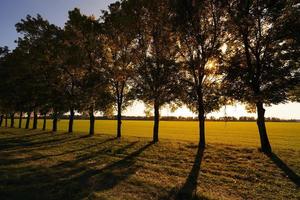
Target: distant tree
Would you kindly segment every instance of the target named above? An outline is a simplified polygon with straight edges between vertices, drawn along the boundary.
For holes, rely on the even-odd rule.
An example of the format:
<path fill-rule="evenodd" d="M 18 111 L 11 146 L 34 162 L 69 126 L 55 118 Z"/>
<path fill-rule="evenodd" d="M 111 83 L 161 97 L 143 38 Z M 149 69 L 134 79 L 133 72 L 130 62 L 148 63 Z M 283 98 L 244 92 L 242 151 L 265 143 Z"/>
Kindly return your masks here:
<path fill-rule="evenodd" d="M 5 119 L 5 128 L 9 127 L 8 126 L 8 114 L 6 112 Z"/>
<path fill-rule="evenodd" d="M 230 39 L 228 43 L 228 67 L 225 69 L 226 73 L 226 78 L 223 84 L 228 86 L 228 91 L 230 91 L 230 96 L 239 101 L 256 106 L 257 114 L 257 122 L 261 144 L 261 150 L 266 153 L 270 153 L 271 149 L 265 125 L 265 112 L 264 105 L 276 104 L 286 102 L 289 96 L 288 93 L 290 89 L 299 84 L 299 24 L 299 20 L 300 15 L 299 6 L 295 1 L 282 0 L 276 1 L 266 1 L 256 0 L 252 1 L 238 0 L 227 1 L 227 7 L 229 23 L 227 24 L 228 32 Z"/>
<path fill-rule="evenodd" d="M 241 116 L 240 118 L 239 116 L 239 121 L 255 121 L 255 118 L 253 117 Z"/>
<path fill-rule="evenodd" d="M 179 60 L 185 73 L 183 74 L 184 84 L 184 93 L 182 97 L 182 100 L 190 109 L 198 114 L 199 126 L 199 134 L 200 140 L 199 144 L 201 148 L 205 148 L 205 119 L 207 114 L 220 108 L 221 104 L 221 77 L 219 71 L 219 65 L 222 53 L 224 21 L 224 12 L 220 1 L 216 0 L 206 0 L 202 1 L 188 0 L 172 0 L 173 16 L 173 25 L 177 35 L 177 49 L 179 56 Z"/>
<path fill-rule="evenodd" d="M 134 73 L 133 67 L 134 67 L 136 59 L 136 31 L 137 33 L 136 24 L 136 16 L 131 12 L 131 8 L 128 2 L 124 1 L 122 3 L 118 2 L 114 3 L 109 6 L 109 11 L 104 12 L 103 18 L 104 20 L 104 30 L 106 39 L 107 59 L 107 70 L 111 87 L 112 94 L 115 98 L 115 102 L 117 113 L 117 137 L 121 138 L 122 112 L 132 101 L 133 96 L 132 93 L 132 89 L 133 85 L 132 80 Z"/>
<path fill-rule="evenodd" d="M 22 95 L 22 89 L 20 85 L 18 83 L 21 76 L 22 78 L 22 73 L 19 72 L 22 58 L 21 54 L 19 54 L 17 50 L 11 51 L 13 52 L 8 52 L 8 50 L 6 50 L 6 54 L 1 60 L 1 69 L 2 67 L 0 74 L 2 81 L 2 83 L 0 87 L 0 93 L 1 91 L 0 97 L 2 94 L 2 100 L 0 103 L 7 114 L 9 114 L 10 120 L 11 121 L 10 126 L 12 128 L 14 127 L 15 113 L 23 108 Z"/>
<path fill-rule="evenodd" d="M 39 15 L 33 17 L 28 15 L 27 17 L 16 24 L 17 31 L 23 35 L 18 40 L 18 47 L 23 50 L 27 54 L 26 61 L 27 65 L 25 69 L 27 70 L 26 74 L 30 74 L 26 78 L 27 87 L 23 86 L 29 97 L 23 99 L 27 99 L 28 109 L 29 111 L 33 111 L 33 129 L 37 129 L 37 119 L 39 110 L 51 101 L 53 110 L 56 112 L 57 108 L 63 106 L 62 101 L 54 101 L 61 98 L 60 78 L 59 77 L 60 73 L 56 66 L 57 65 L 55 54 L 58 41 L 58 36 L 60 32 L 59 28 L 45 20 Z M 56 122 L 53 124 L 53 130 L 55 131 Z M 26 128 L 28 128 L 29 123 L 26 123 Z M 56 117 L 56 114 L 52 115 Z M 54 122 L 58 121 L 54 119 Z M 28 116 L 30 116 L 29 112 Z"/>
<path fill-rule="evenodd" d="M 80 106 L 80 101 L 82 94 L 83 89 L 81 83 L 83 71 L 84 59 L 84 55 L 81 42 L 82 42 L 84 36 L 81 32 L 81 25 L 83 17 L 78 9 L 75 9 L 69 12 L 69 18 L 65 25 L 64 29 L 63 40 L 63 45 L 61 49 L 60 56 L 61 63 L 60 66 L 63 71 L 62 75 L 63 85 L 65 89 L 64 94 L 66 98 L 66 103 L 69 109 L 69 122 L 68 131 L 69 133 L 73 132 L 73 124 L 75 112 L 76 108 L 78 110 Z"/>
<path fill-rule="evenodd" d="M 68 24 L 72 26 L 74 33 L 73 40 L 76 42 L 73 44 L 77 49 L 78 55 L 81 59 L 80 63 L 79 63 L 81 75 L 80 80 L 81 95 L 80 100 L 79 110 L 81 111 L 88 112 L 90 117 L 90 127 L 89 134 L 92 135 L 94 134 L 94 128 L 95 118 L 94 113 L 97 111 L 105 111 L 110 107 L 112 98 L 108 90 L 108 81 L 107 74 L 105 69 L 106 65 L 106 56 L 103 46 L 104 48 L 102 25 L 92 16 L 89 17 L 81 14 L 79 9 L 75 9 L 69 12 L 69 19 Z"/>
<path fill-rule="evenodd" d="M 22 128 L 22 123 L 23 115 L 23 111 L 20 111 L 19 116 L 19 123 L 18 128 Z"/>
<path fill-rule="evenodd" d="M 46 130 L 47 124 L 47 115 L 49 112 L 51 110 L 46 107 L 44 107 L 40 109 L 40 112 L 43 118 L 43 123 L 42 130 Z"/>
<path fill-rule="evenodd" d="M 136 96 L 145 103 L 154 107 L 154 119 L 153 138 L 153 142 L 158 142 L 160 108 L 168 103 L 175 102 L 178 98 L 181 92 L 180 79 L 181 74 L 180 73 L 178 64 L 176 61 L 176 52 L 174 46 L 176 42 L 169 19 L 170 19 L 170 11 L 167 1 L 143 1 L 143 4 L 139 4 L 140 8 L 139 33 L 138 37 L 139 53 L 139 63 L 135 66 L 136 74 L 134 78 L 136 84 L 135 89 Z"/>
<path fill-rule="evenodd" d="M 34 75 L 31 70 L 30 64 L 29 54 L 26 48 L 18 46 L 12 51 L 9 59 L 11 60 L 9 65 L 10 71 L 8 74 L 11 76 L 8 78 L 10 81 L 9 85 L 11 85 L 10 90 L 12 93 L 11 98 L 8 98 L 13 106 L 13 110 L 16 112 L 19 112 L 19 128 L 23 127 L 22 126 L 22 118 L 23 112 L 30 112 L 32 108 L 31 95 L 33 95 L 32 86 L 35 82 L 31 79 Z M 30 118 L 29 117 L 25 128 L 29 129 L 29 122 Z"/>
<path fill-rule="evenodd" d="M 3 120 L 4 116 L 3 114 L 0 114 L 0 127 L 2 127 Z"/>
<path fill-rule="evenodd" d="M 5 92 L 7 88 L 5 88 L 6 84 L 5 85 L 6 79 L 7 68 L 6 64 L 7 60 L 6 62 L 9 52 L 9 50 L 7 46 L 3 47 L 0 47 L 0 84 L 0 126 L 1 128 L 4 118 L 5 120 L 6 108 L 5 103 L 7 98 Z"/>
<path fill-rule="evenodd" d="M 31 114 L 31 112 L 27 112 L 26 121 L 25 125 L 25 129 L 29 129 L 30 120 Z"/>

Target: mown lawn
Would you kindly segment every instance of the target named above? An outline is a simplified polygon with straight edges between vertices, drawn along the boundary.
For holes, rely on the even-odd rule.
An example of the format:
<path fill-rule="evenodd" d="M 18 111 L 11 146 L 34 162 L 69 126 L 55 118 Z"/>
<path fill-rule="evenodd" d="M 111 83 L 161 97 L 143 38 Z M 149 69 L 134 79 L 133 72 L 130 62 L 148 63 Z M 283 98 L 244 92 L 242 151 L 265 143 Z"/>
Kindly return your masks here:
<path fill-rule="evenodd" d="M 267 156 L 259 152 L 257 148 L 209 143 L 207 149 L 203 152 L 197 148 L 197 143 L 188 141 L 163 140 L 157 144 L 149 143 L 150 139 L 129 136 L 119 141 L 110 135 L 99 134 L 93 137 L 89 137 L 85 134 L 68 134 L 63 132 L 55 133 L 48 131 L 0 128 L 0 199 L 126 199 L 130 200 L 135 199 L 300 199 L 299 183 L 300 165 L 300 149 L 275 148 L 274 155 Z"/>
<path fill-rule="evenodd" d="M 206 122 L 206 132 L 207 141 L 211 143 L 219 143 L 252 147 L 259 147 L 259 137 L 257 127 L 255 122 Z M 300 123 L 268 122 L 266 124 L 271 144 L 275 148 L 283 148 L 296 149 L 300 150 Z M 160 138 L 166 139 L 179 140 L 193 141 L 195 142 L 199 140 L 198 129 L 198 123 L 194 121 L 160 121 Z M 153 123 L 152 121 L 137 121 L 123 120 L 123 136 L 152 137 Z M 116 121 L 112 120 L 96 120 L 95 129 L 96 133 L 102 133 L 114 135 L 116 134 Z M 89 120 L 74 120 L 74 131 L 85 133 L 89 130 Z M 58 124 L 59 130 L 66 131 L 68 126 L 68 120 L 60 120 Z M 48 119 L 47 124 L 47 129 L 51 131 L 52 121 Z M 42 120 L 39 120 L 38 127 L 42 128 Z M 25 125 L 25 120 L 23 120 L 23 128 Z M 18 120 L 16 120 L 16 127 L 18 124 Z"/>

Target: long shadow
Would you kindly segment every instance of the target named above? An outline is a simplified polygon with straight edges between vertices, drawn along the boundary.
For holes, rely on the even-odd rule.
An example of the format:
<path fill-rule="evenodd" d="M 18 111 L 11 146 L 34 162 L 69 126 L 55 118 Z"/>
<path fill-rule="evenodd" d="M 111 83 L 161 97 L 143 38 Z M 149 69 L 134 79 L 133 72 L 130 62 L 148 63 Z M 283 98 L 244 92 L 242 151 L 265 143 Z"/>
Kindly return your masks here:
<path fill-rule="evenodd" d="M 79 156 L 74 160 L 65 162 L 63 162 L 54 166 L 54 168 L 63 168 L 70 167 L 75 169 L 70 172 L 72 173 L 67 174 L 68 176 L 73 175 L 80 171 L 81 171 L 81 169 L 75 167 L 79 164 L 81 164 L 91 159 L 95 159 L 98 157 L 99 157 L 104 154 L 111 154 L 110 149 L 104 148 L 103 148 L 93 152 L 88 152 L 83 154 Z M 87 147 L 82 148 L 82 151 L 93 147 L 118 139 L 116 138 L 111 138 L 99 143 L 98 143 L 94 145 L 90 145 L 90 146 L 86 148 Z M 132 142 L 117 150 L 118 151 L 124 151 L 134 146 L 137 142 L 137 141 L 133 142 Z M 89 167 L 91 165 L 85 164 L 84 167 L 85 168 Z"/>
<path fill-rule="evenodd" d="M 70 150 L 57 154 L 53 154 L 45 156 L 42 156 L 42 158 L 46 158 L 50 157 L 61 156 L 68 154 L 77 152 L 82 151 L 98 146 L 102 144 L 104 144 L 108 142 L 116 140 L 118 138 L 111 138 L 107 139 L 103 141 L 92 145 L 87 145 L 89 146 L 83 147 L 78 149 Z"/>
<path fill-rule="evenodd" d="M 181 187 L 176 195 L 175 199 L 182 200 L 192 200 L 201 199 L 201 197 L 197 197 L 196 193 L 197 189 L 198 179 L 200 172 L 201 164 L 204 152 L 204 149 L 200 148 L 199 145 L 192 169 L 191 170 L 183 186 Z"/>
<path fill-rule="evenodd" d="M 300 177 L 285 163 L 274 153 L 270 153 L 269 155 L 268 153 L 268 157 L 277 165 L 277 167 L 281 169 L 294 184 L 296 184 L 297 187 L 300 187 Z"/>
<path fill-rule="evenodd" d="M 20 138 L 22 137 L 8 140 L 0 140 L 0 150 L 5 150 L 17 148 L 22 147 L 26 147 L 31 146 L 35 143 L 34 142 L 30 142 L 30 138 Z M 48 140 L 46 141 L 42 141 L 41 145 L 43 143 L 47 143 L 47 141 L 50 141 Z M 31 138 L 34 139 L 39 139 L 37 138 Z M 48 137 L 45 137 L 46 140 Z"/>
<path fill-rule="evenodd" d="M 111 141 L 115 140 L 117 138 L 110 138 L 108 139 L 103 141 L 92 145 L 88 145 L 84 147 L 78 149 L 70 150 L 60 153 L 47 155 L 43 155 L 35 156 L 27 158 L 11 159 L 2 159 L 0 163 L 0 165 L 4 166 L 9 165 L 13 165 L 25 162 L 37 161 L 38 160 L 50 158 L 58 156 L 62 156 L 65 155 L 82 151 L 104 144 Z M 86 138 L 86 136 L 81 136 L 81 137 L 69 140 L 68 142 L 71 141 L 78 140 L 84 138 Z"/>
<path fill-rule="evenodd" d="M 65 180 L 62 184 L 75 183 L 73 182 L 80 183 L 81 190 L 78 190 L 76 195 L 73 193 L 71 197 L 69 196 L 65 198 L 81 199 L 94 192 L 107 190 L 113 188 L 121 182 L 125 180 L 133 174 L 138 170 L 139 166 L 135 165 L 136 159 L 139 155 L 154 143 L 148 143 L 148 144 L 140 148 L 134 152 L 128 155 L 122 159 L 106 166 L 100 169 L 91 169 L 84 171 L 80 175 L 76 175 L 74 178 Z M 130 147 L 133 144 L 129 144 Z M 90 181 L 92 177 L 93 181 Z"/>
<path fill-rule="evenodd" d="M 117 161 L 110 163 L 105 162 L 105 160 L 102 160 L 103 166 L 98 161 L 108 154 L 114 154 L 113 152 L 109 152 L 107 148 L 102 148 L 102 153 L 92 152 L 93 156 L 92 158 L 94 162 L 90 164 L 89 160 L 85 160 L 81 156 L 72 163 L 64 162 L 66 165 L 54 165 L 48 168 L 44 168 L 41 166 L 26 166 L 21 171 L 17 171 L 18 175 L 22 171 L 22 178 L 11 176 L 11 179 L 5 178 L 4 180 L 0 180 L 0 184 L 13 186 L 6 190 L 0 190 L 0 199 L 80 199 L 92 197 L 93 192 L 104 191 L 114 187 L 135 173 L 141 166 L 136 163 L 138 156 L 144 151 L 152 145 L 152 143 L 144 145 L 138 148 L 132 153 L 127 154 L 127 156 L 120 158 L 128 147 L 130 149 L 138 142 L 133 142 L 123 146 L 119 149 L 115 150 L 115 158 L 119 157 Z M 8 172 L 11 173 L 16 173 L 15 169 Z"/>
<path fill-rule="evenodd" d="M 91 136 L 87 135 L 82 135 L 78 137 L 73 137 L 73 135 L 69 133 L 62 133 L 58 134 L 51 134 L 51 139 L 50 137 L 46 137 L 41 141 L 33 142 L 27 141 L 29 140 L 24 140 L 12 143 L 13 144 L 5 144 L 1 146 L 1 140 L 0 143 L 0 149 L 9 149 L 16 150 L 18 150 L 13 148 L 16 148 L 28 147 L 31 148 L 39 148 L 39 150 L 48 149 L 49 147 L 53 147 L 64 143 L 75 142 L 73 141 L 79 140 L 84 138 L 88 138 Z M 21 148 L 22 152 L 30 152 L 30 150 L 26 150 L 22 149 Z M 38 138 L 32 138 L 35 139 L 40 139 Z M 49 132 L 52 133 L 54 132 Z M 37 149 L 32 149 L 35 150 Z"/>
<path fill-rule="evenodd" d="M 51 133 L 51 131 L 40 131 L 38 132 L 33 134 L 17 135 L 20 133 L 15 133 L 13 137 L 8 137 L 4 139 L 3 138 L 1 139 L 0 140 L 1 143 L 6 142 L 13 142 L 18 140 L 22 140 L 29 139 L 33 137 L 47 135 Z"/>
<path fill-rule="evenodd" d="M 59 144 L 63 142 L 67 142 L 77 140 L 82 138 L 86 136 L 80 136 L 82 137 L 70 139 L 70 135 L 64 134 L 60 135 L 55 135 L 56 137 L 60 137 L 58 138 L 50 138 L 50 140 L 49 137 L 42 138 L 46 140 L 44 140 L 36 142 L 32 142 L 28 140 L 24 139 L 19 139 L 8 141 L 1 141 L 0 139 L 0 150 L 9 150 L 17 148 L 28 147 L 40 147 L 43 146 L 44 148 L 46 143 L 47 147 L 50 145 L 54 145 Z M 37 137 L 36 139 L 38 139 Z"/>

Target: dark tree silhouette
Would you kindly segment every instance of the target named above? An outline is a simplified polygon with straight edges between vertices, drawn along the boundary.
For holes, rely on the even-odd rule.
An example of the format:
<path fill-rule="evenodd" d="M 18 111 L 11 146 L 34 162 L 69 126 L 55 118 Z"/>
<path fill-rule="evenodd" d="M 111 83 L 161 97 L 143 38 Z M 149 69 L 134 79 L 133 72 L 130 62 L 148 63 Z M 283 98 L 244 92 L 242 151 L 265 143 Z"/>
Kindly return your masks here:
<path fill-rule="evenodd" d="M 183 85 L 185 92 L 182 97 L 183 102 L 187 104 L 190 109 L 198 114 L 200 145 L 203 149 L 205 146 L 205 120 L 206 114 L 219 109 L 221 105 L 221 78 L 218 68 L 218 64 L 220 60 L 223 41 L 223 30 L 224 26 L 223 11 L 220 1 L 216 0 L 192 1 L 194 0 L 172 0 L 173 16 L 173 25 L 178 37 L 177 38 L 177 49 L 179 56 L 179 60 L 185 73 L 183 75 L 184 84 Z"/>
<path fill-rule="evenodd" d="M 180 77 L 181 75 L 178 64 L 176 61 L 176 53 L 174 45 L 176 44 L 175 36 L 173 35 L 170 20 L 170 11 L 167 1 L 145 1 L 144 4 L 140 5 L 142 10 L 139 17 L 139 30 L 140 34 L 138 35 L 139 55 L 138 53 L 139 59 L 138 63 L 135 67 L 136 75 L 134 78 L 136 84 L 135 91 L 137 98 L 149 105 L 153 106 L 154 110 L 153 142 L 158 142 L 160 108 L 168 103 L 175 102 L 180 95 L 181 90 L 180 81 Z"/>
<path fill-rule="evenodd" d="M 258 0 L 252 1 L 246 1 L 242 0 L 234 1 L 227 1 L 227 7 L 229 23 L 227 24 L 229 40 L 228 45 L 228 67 L 225 69 L 226 73 L 226 78 L 224 84 L 229 92 L 229 96 L 242 102 L 247 103 L 256 107 L 257 115 L 257 124 L 259 131 L 261 146 L 261 150 L 266 153 L 271 153 L 271 146 L 267 134 L 265 123 L 265 110 L 264 105 L 276 104 L 288 101 L 290 89 L 299 84 L 299 22 L 299 9 L 293 5 L 297 2 L 284 0 L 276 1 L 262 1 Z M 292 25 L 295 29 L 289 29 Z"/>
<path fill-rule="evenodd" d="M 110 94 L 108 90 L 108 80 L 107 73 L 105 69 L 106 65 L 106 55 L 104 49 L 103 35 L 102 26 L 93 16 L 89 17 L 81 14 L 79 9 L 75 9 L 69 12 L 69 20 L 67 24 L 73 31 L 73 41 L 74 39 L 73 47 L 76 48 L 77 56 L 81 58 L 79 65 L 81 74 L 79 83 L 81 90 L 81 99 L 80 104 L 78 107 L 80 111 L 87 112 L 90 117 L 90 127 L 89 134 L 92 135 L 94 134 L 94 130 L 95 118 L 94 113 L 97 111 L 106 111 L 111 105 L 112 99 Z"/>
<path fill-rule="evenodd" d="M 133 69 L 135 65 L 136 61 L 136 33 L 137 35 L 136 21 L 137 17 L 131 11 L 130 3 L 124 1 L 121 3 L 117 2 L 110 5 L 109 7 L 109 11 L 105 12 L 103 16 L 104 22 L 104 30 L 105 34 L 106 42 L 105 48 L 107 49 L 107 60 L 108 64 L 106 69 L 109 74 L 109 78 L 112 95 L 114 96 L 115 100 L 115 105 L 117 113 L 117 137 L 121 139 L 122 111 L 132 102 L 133 98 L 132 89 L 133 85 L 132 81 L 135 74 Z"/>

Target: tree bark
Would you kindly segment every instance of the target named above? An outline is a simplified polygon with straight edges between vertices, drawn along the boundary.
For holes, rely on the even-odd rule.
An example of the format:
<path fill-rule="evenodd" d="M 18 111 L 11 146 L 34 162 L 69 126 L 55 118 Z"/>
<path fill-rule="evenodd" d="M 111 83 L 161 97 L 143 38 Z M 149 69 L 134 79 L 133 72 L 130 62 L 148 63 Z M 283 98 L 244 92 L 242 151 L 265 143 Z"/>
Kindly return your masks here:
<path fill-rule="evenodd" d="M 90 124 L 89 135 L 92 136 L 94 135 L 94 129 L 95 119 L 93 110 L 89 113 L 90 117 Z"/>
<path fill-rule="evenodd" d="M 30 120 L 31 112 L 27 112 L 27 117 L 26 122 L 25 129 L 28 129 L 29 128 Z"/>
<path fill-rule="evenodd" d="M 57 119 L 58 121 L 57 116 L 57 112 L 54 112 L 53 115 L 53 122 L 52 131 L 55 132 L 57 131 Z"/>
<path fill-rule="evenodd" d="M 37 125 L 38 121 L 37 116 L 38 118 L 37 113 L 38 112 L 34 111 L 33 125 L 33 127 L 32 129 L 34 130 L 37 129 Z"/>
<path fill-rule="evenodd" d="M 199 142 L 200 148 L 205 148 L 206 143 L 205 138 L 205 116 L 204 112 L 203 105 L 199 105 L 198 112 L 199 128 Z"/>
<path fill-rule="evenodd" d="M 48 115 L 44 114 L 43 119 L 43 126 L 42 130 L 45 131 L 46 130 L 47 116 Z"/>
<path fill-rule="evenodd" d="M 118 106 L 117 110 L 118 108 L 117 115 L 117 138 L 121 138 L 121 134 L 122 118 L 122 110 L 121 103 L 118 103 L 117 108 Z"/>
<path fill-rule="evenodd" d="M 74 110 L 72 107 L 70 110 L 69 123 L 69 125 L 68 132 L 71 133 L 73 132 L 73 128 L 74 114 Z"/>
<path fill-rule="evenodd" d="M 159 116 L 160 118 L 159 113 L 159 104 L 160 103 L 156 102 L 154 104 L 154 120 L 153 135 L 153 143 L 157 143 L 159 140 L 158 134 L 159 130 Z"/>
<path fill-rule="evenodd" d="M 203 95 L 201 89 L 198 89 L 198 112 L 199 130 L 199 145 L 201 149 L 204 149 L 206 144 L 205 137 L 205 112 L 204 108 Z"/>
<path fill-rule="evenodd" d="M 3 115 L 0 115 L 0 127 L 2 127 L 3 117 Z"/>
<path fill-rule="evenodd" d="M 261 145 L 261 151 L 268 154 L 272 152 L 271 146 L 269 141 L 266 129 L 265 123 L 265 119 L 264 114 L 265 116 L 265 110 L 262 102 L 258 102 L 256 105 L 257 109 L 257 116 L 258 114 L 257 120 L 257 124 L 259 132 Z"/>
<path fill-rule="evenodd" d="M 8 115 L 6 113 L 5 118 L 5 126 L 7 129 L 8 125 Z"/>
<path fill-rule="evenodd" d="M 19 121 L 19 128 L 22 128 L 22 122 L 23 112 L 20 112 Z"/>
<path fill-rule="evenodd" d="M 14 128 L 14 121 L 15 113 L 11 113 L 10 118 L 11 116 L 11 123 L 10 127 L 13 128 Z"/>

